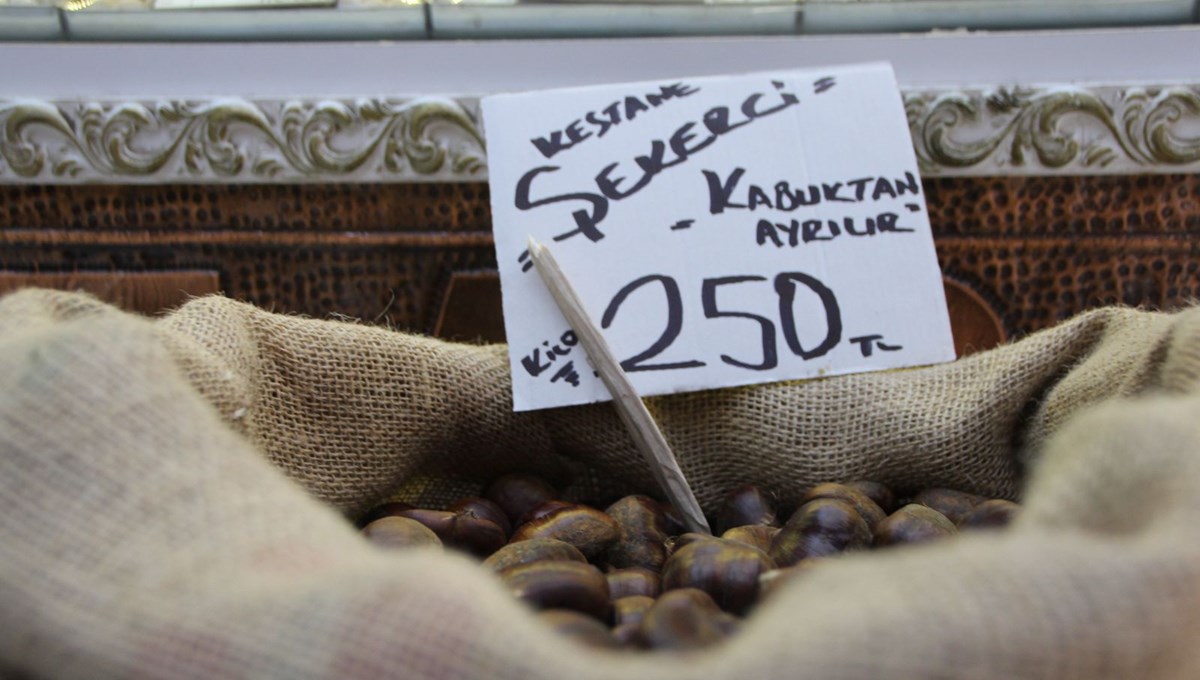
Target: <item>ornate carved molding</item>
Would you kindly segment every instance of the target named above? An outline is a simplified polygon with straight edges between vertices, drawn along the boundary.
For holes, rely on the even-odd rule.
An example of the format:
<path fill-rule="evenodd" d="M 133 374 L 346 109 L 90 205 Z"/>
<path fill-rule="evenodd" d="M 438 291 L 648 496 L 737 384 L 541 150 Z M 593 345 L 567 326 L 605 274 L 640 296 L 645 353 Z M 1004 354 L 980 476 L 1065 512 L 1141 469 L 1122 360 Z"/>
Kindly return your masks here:
<path fill-rule="evenodd" d="M 422 97 L 409 99 L 250 100 L 233 98 L 179 101 L 68 101 L 0 100 L 0 183 L 250 183 L 484 181 L 486 162 L 477 98 Z M 921 169 L 927 176 L 1175 173 L 1200 171 L 1200 85 L 1175 86 L 1009 87 L 904 91 L 904 101 Z"/>
<path fill-rule="evenodd" d="M 107 182 L 112 183 L 229 183 L 331 181 L 389 182 L 477 180 L 484 178 L 484 153 L 476 100 L 427 97 L 403 100 L 381 99 L 286 101 L 253 101 L 225 98 L 202 101 L 108 101 L 56 102 L 17 100 L 0 102 L 0 182 L 47 183 Z"/>
<path fill-rule="evenodd" d="M 933 175 L 1010 175 L 1175 173 L 1200 171 L 1200 86 L 1114 87 L 1007 87 L 945 91 L 905 92 L 904 101 L 922 173 Z"/>

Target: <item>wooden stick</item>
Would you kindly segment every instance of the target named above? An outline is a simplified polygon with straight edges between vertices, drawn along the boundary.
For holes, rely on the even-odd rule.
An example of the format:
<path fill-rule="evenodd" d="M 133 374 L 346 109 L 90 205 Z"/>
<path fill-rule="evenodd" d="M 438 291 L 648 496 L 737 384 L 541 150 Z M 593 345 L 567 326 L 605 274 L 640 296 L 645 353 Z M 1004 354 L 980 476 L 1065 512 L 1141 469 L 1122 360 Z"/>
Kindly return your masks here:
<path fill-rule="evenodd" d="M 697 501 L 660 429 L 617 361 L 606 341 L 583 307 L 574 288 L 549 250 L 530 236 L 528 246 L 532 262 L 588 355 L 594 363 L 599 376 L 612 395 L 617 411 L 638 448 L 647 461 L 656 480 L 668 499 L 681 513 L 689 531 L 710 534 L 710 529 Z"/>

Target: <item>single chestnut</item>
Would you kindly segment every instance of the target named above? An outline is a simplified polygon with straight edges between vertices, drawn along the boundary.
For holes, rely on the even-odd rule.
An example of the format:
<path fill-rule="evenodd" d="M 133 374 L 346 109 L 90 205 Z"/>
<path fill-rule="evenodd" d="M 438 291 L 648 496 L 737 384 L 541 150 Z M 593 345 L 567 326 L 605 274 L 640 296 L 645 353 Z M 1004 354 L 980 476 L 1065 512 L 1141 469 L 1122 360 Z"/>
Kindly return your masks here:
<path fill-rule="evenodd" d="M 655 603 L 655 598 L 639 595 L 634 595 L 618 598 L 614 598 L 612 602 L 614 626 L 632 623 L 639 624 L 644 617 L 645 613 Z"/>
<path fill-rule="evenodd" d="M 571 561 L 541 561 L 509 568 L 500 573 L 500 577 L 517 598 L 538 609 L 569 609 L 587 614 L 607 622 L 610 608 L 610 600 L 607 581 L 602 573 L 593 565 Z"/>
<path fill-rule="evenodd" d="M 802 505 L 792 516 L 774 539 L 769 554 L 776 566 L 784 567 L 793 565 L 805 558 L 826 556 L 845 551 L 861 549 L 871 545 L 872 535 L 867 523 L 849 502 L 839 499 L 821 498 Z"/>
<path fill-rule="evenodd" d="M 516 542 L 532 538 L 554 538 L 576 546 L 590 561 L 600 555 L 617 540 L 619 532 L 616 522 L 606 514 L 596 509 L 581 505 L 569 505 L 556 509 L 542 517 L 519 526 L 514 533 L 510 541 Z"/>
<path fill-rule="evenodd" d="M 811 489 L 802 497 L 801 504 L 820 498 L 831 498 L 844 500 L 851 503 L 862 518 L 867 521 L 868 527 L 873 530 L 876 524 L 887 516 L 880 506 L 864 493 L 850 486 L 836 483 L 824 483 L 816 486 Z"/>
<path fill-rule="evenodd" d="M 360 532 L 373 544 L 383 547 L 393 548 L 404 547 L 433 546 L 442 547 L 442 542 L 434 532 L 422 524 L 414 520 L 402 517 L 390 516 L 384 516 L 366 525 Z"/>
<path fill-rule="evenodd" d="M 731 528 L 722 534 L 721 538 L 737 541 L 757 548 L 765 552 L 769 552 L 771 543 L 780 530 L 779 527 L 760 525 L 745 525 Z"/>
<path fill-rule="evenodd" d="M 763 573 L 759 579 L 759 598 L 760 602 L 772 597 L 788 583 L 800 577 L 811 570 L 814 566 L 828 560 L 822 558 L 815 557 L 804 559 L 792 566 L 774 569 Z"/>
<path fill-rule="evenodd" d="M 758 595 L 760 574 L 775 568 L 774 564 L 765 552 L 740 542 L 718 538 L 710 538 L 693 542 L 675 551 L 663 568 L 662 583 L 664 591 L 685 588 L 694 588 L 707 592 L 721 609 L 738 614 L 745 613 L 754 603 Z"/>
<path fill-rule="evenodd" d="M 618 529 L 617 539 L 609 548 L 606 555 L 607 564 L 612 568 L 640 567 L 659 571 L 666 559 L 666 519 L 657 501 L 647 496 L 634 495 L 623 497 L 606 508 L 605 513 L 614 520 Z"/>
<path fill-rule="evenodd" d="M 481 497 L 469 497 L 458 500 L 447 509 L 457 514 L 493 522 L 502 529 L 506 537 L 512 533 L 512 525 L 506 514 L 501 507 L 491 501 Z"/>
<path fill-rule="evenodd" d="M 1007 526 L 1019 514 L 1020 506 L 1014 502 L 1002 499 L 991 499 L 980 503 L 960 519 L 957 524 L 959 529 L 997 528 Z"/>
<path fill-rule="evenodd" d="M 488 485 L 483 494 L 485 498 L 497 504 L 506 514 L 512 523 L 516 523 L 521 516 L 538 505 L 557 497 L 557 491 L 543 479 L 530 474 L 512 473 L 497 478 Z"/>
<path fill-rule="evenodd" d="M 513 567 L 540 561 L 572 561 L 582 563 L 587 561 L 584 555 L 572 545 L 556 539 L 534 538 L 505 545 L 484 560 L 483 566 L 495 572 L 500 572 Z"/>
<path fill-rule="evenodd" d="M 557 499 L 551 499 L 535 506 L 523 514 L 514 523 L 514 527 L 518 527 L 529 522 L 540 519 L 558 510 L 576 505 L 576 504 Z"/>
<path fill-rule="evenodd" d="M 617 641 L 621 647 L 625 649 L 636 650 L 646 649 L 648 646 L 642 634 L 640 622 L 619 625 L 612 628 L 611 634 Z"/>
<path fill-rule="evenodd" d="M 663 535 L 668 535 L 668 520 L 662 504 L 649 496 L 641 495 L 629 495 L 621 498 L 609 505 L 604 511 L 620 524 L 625 523 L 631 528 Z"/>
<path fill-rule="evenodd" d="M 875 545 L 881 547 L 902 544 L 922 543 L 958 533 L 955 525 L 944 515 L 926 506 L 912 503 L 897 510 L 877 525 L 874 536 Z"/>
<path fill-rule="evenodd" d="M 891 488 L 886 485 L 879 482 L 866 480 L 845 481 L 844 485 L 855 489 L 863 493 L 874 502 L 886 513 L 892 513 L 896 508 L 896 498 L 894 493 Z"/>
<path fill-rule="evenodd" d="M 717 533 L 722 533 L 729 529 L 740 526 L 755 525 L 779 526 L 779 522 L 772 502 L 754 485 L 744 485 L 730 492 L 725 498 L 716 518 L 715 529 Z"/>
<path fill-rule="evenodd" d="M 661 578 L 659 572 L 637 567 L 609 571 L 606 575 L 612 599 L 638 595 L 656 597 L 661 593 Z"/>
<path fill-rule="evenodd" d="M 507 539 L 502 529 L 493 522 L 452 512 L 417 508 L 400 512 L 397 516 L 416 520 L 430 529 L 438 536 L 446 547 L 465 551 L 482 558 L 486 557 L 505 545 Z"/>
<path fill-rule="evenodd" d="M 984 497 L 969 493 L 945 488 L 930 488 L 919 491 L 912 499 L 911 503 L 929 507 L 943 515 L 955 524 L 959 521 L 977 505 L 985 500 Z"/>
<path fill-rule="evenodd" d="M 395 516 L 399 513 L 406 510 L 412 509 L 416 507 L 406 502 L 394 501 L 383 503 L 373 507 L 356 522 L 356 526 L 361 529 L 375 520 L 390 516 Z"/>
<path fill-rule="evenodd" d="M 700 540 L 706 540 L 714 538 L 710 535 L 693 532 L 687 532 L 682 534 L 669 536 L 664 542 L 668 560 L 674 552 L 691 543 Z"/>
<path fill-rule="evenodd" d="M 645 614 L 641 626 L 641 637 L 649 648 L 657 650 L 676 650 L 681 651 L 702 649 L 726 638 L 726 628 L 718 619 L 722 613 L 720 609 L 708 594 L 696 588 L 683 588 L 663 593 Z"/>

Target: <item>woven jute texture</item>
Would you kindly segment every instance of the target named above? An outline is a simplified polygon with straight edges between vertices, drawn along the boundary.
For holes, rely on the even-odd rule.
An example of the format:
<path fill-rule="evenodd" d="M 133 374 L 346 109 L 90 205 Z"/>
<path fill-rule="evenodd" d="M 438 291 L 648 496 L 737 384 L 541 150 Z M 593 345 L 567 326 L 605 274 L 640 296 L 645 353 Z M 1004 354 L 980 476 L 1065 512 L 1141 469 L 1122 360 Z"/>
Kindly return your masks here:
<path fill-rule="evenodd" d="M 455 345 L 367 326 L 278 315 L 218 297 L 197 299 L 158 321 L 127 315 L 82 295 L 25 290 L 0 301 L 0 675 L 25 678 L 574 678 L 1071 679 L 1200 677 L 1200 308 L 1169 315 L 1116 308 L 1092 312 L 1007 346 L 941 366 L 682 395 L 650 401 L 706 511 L 736 484 L 753 483 L 778 494 L 785 507 L 817 481 L 874 478 L 904 490 L 939 485 L 1022 500 L 1025 511 L 1013 528 L 922 547 L 857 554 L 813 570 L 750 615 L 741 633 L 725 644 L 690 657 L 585 650 L 549 631 L 466 556 L 422 550 L 385 552 L 363 541 L 348 520 L 376 501 L 398 495 L 437 505 L 510 469 L 540 471 L 582 500 L 650 490 L 649 477 L 608 404 L 513 415 L 504 348 Z"/>

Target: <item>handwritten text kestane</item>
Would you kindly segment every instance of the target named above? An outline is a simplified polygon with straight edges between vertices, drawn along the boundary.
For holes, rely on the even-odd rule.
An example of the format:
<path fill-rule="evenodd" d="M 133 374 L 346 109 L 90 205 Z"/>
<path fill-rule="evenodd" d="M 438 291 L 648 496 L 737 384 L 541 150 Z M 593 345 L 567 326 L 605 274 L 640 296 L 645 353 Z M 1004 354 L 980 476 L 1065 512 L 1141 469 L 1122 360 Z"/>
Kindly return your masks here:
<path fill-rule="evenodd" d="M 653 92 L 642 95 L 629 95 L 617 100 L 597 111 L 590 111 L 582 117 L 573 121 L 561 130 L 555 130 L 542 137 L 536 137 L 529 140 L 545 158 L 549 159 L 561 152 L 573 147 L 592 137 L 601 138 L 612 128 L 624 122 L 632 121 L 640 114 L 660 106 L 665 102 L 695 94 L 701 90 L 683 83 L 660 86 L 658 92 Z"/>

